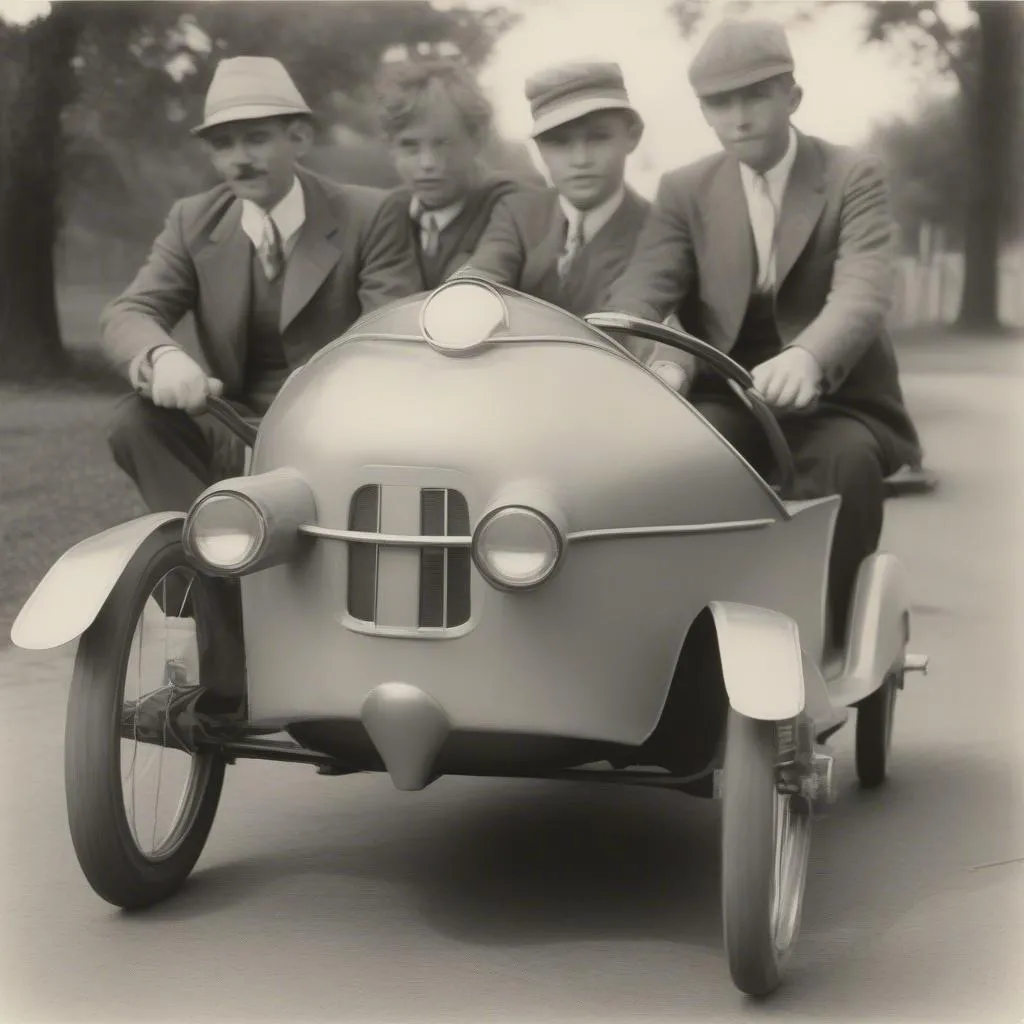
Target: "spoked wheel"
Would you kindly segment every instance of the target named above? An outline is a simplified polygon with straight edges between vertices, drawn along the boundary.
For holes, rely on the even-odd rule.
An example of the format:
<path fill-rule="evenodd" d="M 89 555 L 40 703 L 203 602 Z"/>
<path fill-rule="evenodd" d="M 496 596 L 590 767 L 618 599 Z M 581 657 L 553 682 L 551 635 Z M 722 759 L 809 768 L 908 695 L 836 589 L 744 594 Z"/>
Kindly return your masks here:
<path fill-rule="evenodd" d="M 856 716 L 855 751 L 856 772 L 863 788 L 874 788 L 879 786 L 887 779 L 896 702 L 900 687 L 900 677 L 892 672 L 886 678 L 882 685 L 858 705 Z"/>
<path fill-rule="evenodd" d="M 811 838 L 811 808 L 803 796 L 779 793 L 776 783 L 776 724 L 748 718 L 732 711 L 729 717 L 722 780 L 722 895 L 724 936 L 730 971 L 735 986 L 751 996 L 767 996 L 779 986 L 783 969 L 799 930 Z"/>
<path fill-rule="evenodd" d="M 65 786 L 71 836 L 78 860 L 91 886 L 104 899 L 127 910 L 152 905 L 172 895 L 189 876 L 205 844 L 218 806 L 224 775 L 224 762 L 213 752 L 194 753 L 141 741 L 130 711 L 132 704 L 164 687 L 198 684 L 199 640 L 205 638 L 210 596 L 205 580 L 185 561 L 179 524 L 171 524 L 149 538 L 132 559 L 96 619 L 80 640 L 69 697 L 65 741 Z"/>

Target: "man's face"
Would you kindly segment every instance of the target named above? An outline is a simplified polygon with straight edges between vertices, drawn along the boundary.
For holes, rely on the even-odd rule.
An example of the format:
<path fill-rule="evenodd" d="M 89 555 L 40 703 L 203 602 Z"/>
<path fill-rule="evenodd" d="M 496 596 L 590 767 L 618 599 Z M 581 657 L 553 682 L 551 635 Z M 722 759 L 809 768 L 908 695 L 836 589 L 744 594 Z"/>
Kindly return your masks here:
<path fill-rule="evenodd" d="M 766 172 L 783 157 L 788 145 L 791 116 L 798 108 L 802 95 L 801 89 L 787 78 L 777 78 L 701 99 L 701 108 L 706 121 L 714 131 L 725 151 L 757 171 Z"/>
<path fill-rule="evenodd" d="M 481 146 L 480 140 L 470 134 L 457 108 L 446 97 L 436 96 L 428 100 L 411 123 L 391 139 L 390 147 L 395 168 L 406 187 L 411 189 L 426 209 L 438 209 L 448 206 L 464 198 L 477 177 L 477 160 Z"/>
<path fill-rule="evenodd" d="M 642 125 L 626 111 L 609 110 L 594 112 L 548 131 L 535 140 L 555 188 L 580 210 L 590 210 L 611 197 L 624 181 L 626 160 L 638 145 L 642 132 Z"/>
<path fill-rule="evenodd" d="M 277 117 L 257 120 L 233 122 L 217 126 L 203 133 L 203 140 L 214 165 L 239 199 L 248 199 L 269 211 L 284 197 L 292 186 L 297 160 L 308 151 L 312 143 L 312 127 L 303 121 L 288 121 Z"/>

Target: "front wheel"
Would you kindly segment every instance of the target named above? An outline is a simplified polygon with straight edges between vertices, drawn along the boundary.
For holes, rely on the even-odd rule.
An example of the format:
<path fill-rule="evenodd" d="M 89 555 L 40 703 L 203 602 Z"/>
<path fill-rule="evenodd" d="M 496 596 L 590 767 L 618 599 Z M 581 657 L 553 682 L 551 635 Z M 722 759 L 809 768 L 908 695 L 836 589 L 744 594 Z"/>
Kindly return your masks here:
<path fill-rule="evenodd" d="M 67 712 L 65 743 L 65 785 L 70 831 L 76 855 L 90 885 L 105 900 L 124 909 L 142 908 L 167 898 L 184 883 L 202 852 L 218 806 L 224 776 L 225 764 L 214 752 L 193 753 L 141 741 L 126 713 L 126 703 L 147 697 L 164 686 L 198 683 L 199 652 L 209 618 L 210 594 L 204 580 L 186 560 L 182 546 L 180 524 L 170 524 L 150 536 L 129 563 L 98 616 L 79 641 Z"/>
<path fill-rule="evenodd" d="M 731 711 L 729 715 L 722 779 L 722 899 L 724 936 L 731 976 L 738 989 L 752 996 L 767 996 L 780 985 L 782 970 L 798 934 L 811 839 L 811 808 L 803 796 L 779 792 L 776 780 L 777 743 L 775 722 L 755 720 Z"/>

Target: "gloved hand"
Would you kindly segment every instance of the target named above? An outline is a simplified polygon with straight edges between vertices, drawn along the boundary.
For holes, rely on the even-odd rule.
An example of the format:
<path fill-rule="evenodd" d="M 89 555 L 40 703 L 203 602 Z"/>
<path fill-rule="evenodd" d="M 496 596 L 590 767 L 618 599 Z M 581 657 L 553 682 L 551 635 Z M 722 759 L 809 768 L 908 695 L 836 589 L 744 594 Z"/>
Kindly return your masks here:
<path fill-rule="evenodd" d="M 223 383 L 215 378 L 208 377 L 201 366 L 181 349 L 169 347 L 153 353 L 152 376 L 149 389 L 151 399 L 155 405 L 166 408 L 183 410 L 191 415 L 204 411 L 208 397 L 220 396 L 223 392 Z"/>

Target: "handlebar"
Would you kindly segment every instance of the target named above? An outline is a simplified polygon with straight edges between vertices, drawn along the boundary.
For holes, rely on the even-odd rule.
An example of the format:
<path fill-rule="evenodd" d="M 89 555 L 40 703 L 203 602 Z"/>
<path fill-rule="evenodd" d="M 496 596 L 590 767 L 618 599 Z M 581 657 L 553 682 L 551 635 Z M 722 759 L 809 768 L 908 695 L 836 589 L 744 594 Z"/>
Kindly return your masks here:
<path fill-rule="evenodd" d="M 778 492 L 782 498 L 796 496 L 796 471 L 793 456 L 779 423 L 768 405 L 754 387 L 752 374 L 725 353 L 683 330 L 650 320 L 625 314 L 605 312 L 587 315 L 584 319 L 589 325 L 603 331 L 633 334 L 648 340 L 659 342 L 703 360 L 723 378 L 742 403 L 758 421 L 765 433 L 779 472 Z"/>

